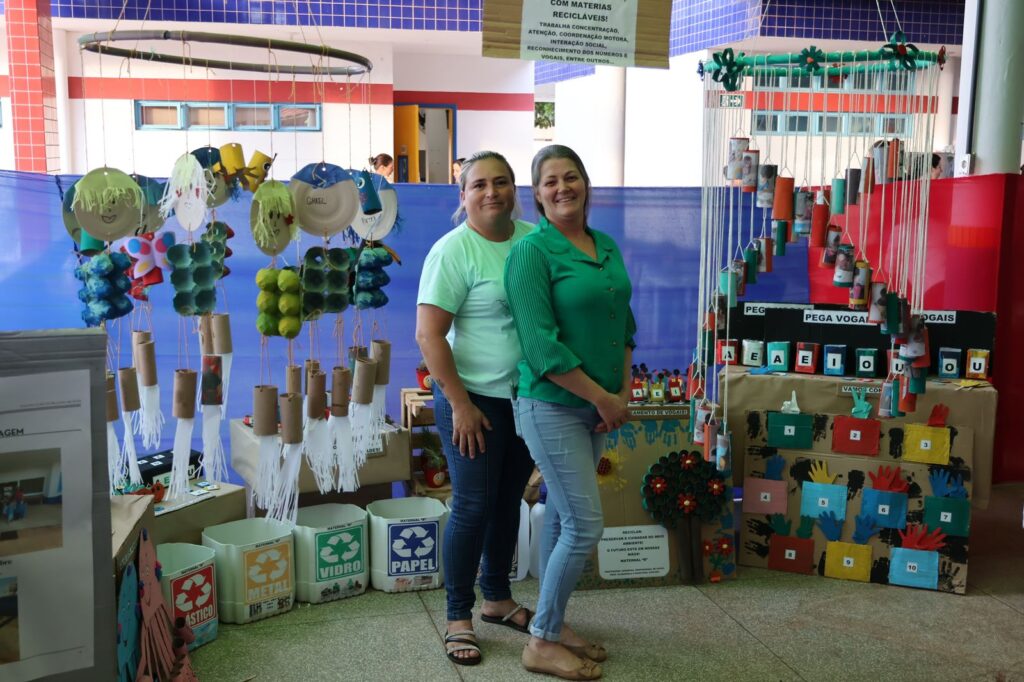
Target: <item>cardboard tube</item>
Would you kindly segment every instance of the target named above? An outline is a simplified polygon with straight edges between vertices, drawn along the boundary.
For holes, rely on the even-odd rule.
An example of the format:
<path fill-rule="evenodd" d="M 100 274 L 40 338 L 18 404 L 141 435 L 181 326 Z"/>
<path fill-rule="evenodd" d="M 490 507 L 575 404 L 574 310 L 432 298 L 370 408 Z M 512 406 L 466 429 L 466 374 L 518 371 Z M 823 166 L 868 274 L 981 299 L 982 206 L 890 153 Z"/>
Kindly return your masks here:
<path fill-rule="evenodd" d="M 110 422 L 117 421 L 119 417 L 119 412 L 116 391 L 109 387 L 106 392 L 106 413 L 107 421 Z"/>
<path fill-rule="evenodd" d="M 202 355 L 214 355 L 214 344 L 212 324 L 212 319 L 210 315 L 201 315 L 199 318 L 199 330 L 201 350 Z"/>
<path fill-rule="evenodd" d="M 860 195 L 861 199 L 866 195 L 874 193 L 875 182 L 874 159 L 867 155 L 862 165 Z"/>
<path fill-rule="evenodd" d="M 318 370 L 311 373 L 308 378 L 307 389 L 307 417 L 314 419 L 324 419 L 326 410 L 326 374 Z"/>
<path fill-rule="evenodd" d="M 133 412 L 141 408 L 139 395 L 136 371 L 134 367 L 126 367 L 118 370 L 118 380 L 121 387 L 121 407 L 124 412 Z"/>
<path fill-rule="evenodd" d="M 285 393 L 279 397 L 279 402 L 281 418 L 281 427 L 282 443 L 287 444 L 298 444 L 302 442 L 302 396 L 297 393 Z"/>
<path fill-rule="evenodd" d="M 332 371 L 331 413 L 336 417 L 348 416 L 349 396 L 352 379 L 352 373 L 348 368 L 337 366 Z"/>
<path fill-rule="evenodd" d="M 105 375 L 106 385 L 106 391 L 112 391 L 116 390 L 116 381 L 114 373 L 108 371 Z"/>
<path fill-rule="evenodd" d="M 375 381 L 375 385 L 387 385 L 389 382 L 390 368 L 390 361 L 391 343 L 385 340 L 373 340 L 371 343 L 373 359 L 377 361 Z"/>
<path fill-rule="evenodd" d="M 812 209 L 812 228 L 810 238 L 810 246 L 819 247 L 824 247 L 826 244 L 826 236 L 829 217 L 829 208 L 827 204 L 821 203 L 816 203 Z"/>
<path fill-rule="evenodd" d="M 349 369 L 355 372 L 355 360 L 358 358 L 365 358 L 369 357 L 367 348 L 362 346 L 350 346 L 348 350 Z"/>
<path fill-rule="evenodd" d="M 302 391 L 302 378 L 303 372 L 301 367 L 297 365 L 290 365 L 286 367 L 286 393 L 291 394 L 297 394 L 301 395 Z"/>
<path fill-rule="evenodd" d="M 148 341 L 152 341 L 152 334 L 150 331 L 136 330 L 132 330 L 132 343 L 134 347 L 140 344 Z"/>
<path fill-rule="evenodd" d="M 233 353 L 233 346 L 231 332 L 229 315 L 225 313 L 212 315 L 212 328 L 213 334 L 214 352 L 221 355 Z"/>
<path fill-rule="evenodd" d="M 253 431 L 255 436 L 272 436 L 277 434 L 278 428 L 277 408 L 278 404 L 278 390 L 276 386 L 270 385 L 260 385 L 253 388 Z"/>
<path fill-rule="evenodd" d="M 303 367 L 303 375 L 304 379 L 305 393 L 309 395 L 309 386 L 310 376 L 314 373 L 320 370 L 319 363 L 317 360 L 311 359 L 305 359 Z"/>
<path fill-rule="evenodd" d="M 888 179 L 892 180 L 897 178 L 901 147 L 901 142 L 898 138 L 894 138 L 889 144 L 888 149 L 888 158 L 887 162 L 886 175 Z"/>
<path fill-rule="evenodd" d="M 202 405 L 223 405 L 223 373 L 221 355 L 204 355 L 202 359 L 202 374 L 200 384 L 200 401 Z"/>
<path fill-rule="evenodd" d="M 136 366 L 138 373 L 141 378 L 141 385 L 145 387 L 153 386 L 157 386 L 157 371 L 155 355 L 155 346 L 152 340 L 140 343 L 136 348 Z"/>
<path fill-rule="evenodd" d="M 173 393 L 173 408 L 172 413 L 175 418 L 182 419 L 194 419 L 195 413 L 197 378 L 197 374 L 194 370 L 184 369 L 175 370 Z"/>
<path fill-rule="evenodd" d="M 376 374 L 376 360 L 369 358 L 356 358 L 351 401 L 358 404 L 367 405 L 372 403 L 374 385 Z"/>
<path fill-rule="evenodd" d="M 793 214 L 794 192 L 794 179 L 790 177 L 779 176 L 776 179 L 775 191 L 773 203 L 772 220 L 792 220 L 794 216 Z"/>

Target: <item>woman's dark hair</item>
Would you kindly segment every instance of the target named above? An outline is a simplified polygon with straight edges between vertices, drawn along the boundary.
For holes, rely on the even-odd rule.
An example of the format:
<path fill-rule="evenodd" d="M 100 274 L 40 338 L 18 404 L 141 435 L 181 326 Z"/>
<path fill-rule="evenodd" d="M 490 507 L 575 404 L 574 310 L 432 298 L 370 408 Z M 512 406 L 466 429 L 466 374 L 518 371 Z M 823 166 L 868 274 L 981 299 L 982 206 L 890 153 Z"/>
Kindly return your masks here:
<path fill-rule="evenodd" d="M 515 175 L 511 166 L 505 157 L 499 153 L 492 151 L 481 151 L 472 155 L 467 159 L 461 159 L 461 171 L 458 183 L 460 195 L 465 192 L 467 179 L 470 173 L 471 168 L 478 162 L 483 160 L 492 159 L 502 163 L 506 168 L 510 179 L 513 185 L 515 185 Z M 465 214 L 465 207 L 461 200 L 459 206 L 453 214 L 452 219 L 454 223 L 459 224 Z M 519 215 L 519 210 L 518 201 L 516 200 L 512 216 L 513 220 L 518 219 Z"/>
<path fill-rule="evenodd" d="M 542 167 L 546 161 L 554 159 L 566 159 L 571 161 L 576 167 L 585 183 L 586 197 L 584 204 L 584 215 L 588 217 L 591 194 L 591 181 L 584 165 L 577 153 L 567 146 L 554 144 L 546 146 L 536 153 L 531 165 L 531 177 L 534 200 L 537 210 L 541 215 L 546 217 L 543 207 L 536 196 L 541 180 L 540 176 Z"/>
<path fill-rule="evenodd" d="M 393 164 L 394 160 L 392 156 L 386 153 L 381 153 L 373 157 L 369 157 L 369 161 L 374 170 L 386 166 Z"/>

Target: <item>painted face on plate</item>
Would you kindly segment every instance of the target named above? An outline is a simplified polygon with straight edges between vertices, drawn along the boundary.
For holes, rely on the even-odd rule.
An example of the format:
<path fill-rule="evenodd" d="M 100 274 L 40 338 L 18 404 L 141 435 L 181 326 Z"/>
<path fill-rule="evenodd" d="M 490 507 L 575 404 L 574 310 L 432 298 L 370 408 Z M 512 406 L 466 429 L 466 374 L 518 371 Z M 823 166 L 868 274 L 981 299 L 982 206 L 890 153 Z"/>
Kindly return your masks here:
<path fill-rule="evenodd" d="M 132 204 L 132 199 L 126 196 L 118 200 L 113 200 L 101 204 L 97 210 L 88 211 L 80 204 L 74 209 L 74 215 L 78 222 L 91 236 L 104 241 L 113 241 L 132 233 L 138 227 L 140 220 L 139 208 Z"/>
<path fill-rule="evenodd" d="M 191 184 L 179 190 L 178 198 L 174 206 L 175 215 L 180 225 L 187 231 L 191 232 L 197 230 L 205 224 L 207 207 L 201 186 Z"/>
<path fill-rule="evenodd" d="M 291 216 L 285 216 L 278 213 L 271 213 L 266 221 L 269 225 L 272 239 L 269 243 L 256 243 L 257 247 L 264 255 L 275 256 L 283 252 L 291 239 L 291 222 L 295 219 Z M 253 200 L 250 216 L 250 225 L 256 225 L 259 209 L 259 202 Z"/>

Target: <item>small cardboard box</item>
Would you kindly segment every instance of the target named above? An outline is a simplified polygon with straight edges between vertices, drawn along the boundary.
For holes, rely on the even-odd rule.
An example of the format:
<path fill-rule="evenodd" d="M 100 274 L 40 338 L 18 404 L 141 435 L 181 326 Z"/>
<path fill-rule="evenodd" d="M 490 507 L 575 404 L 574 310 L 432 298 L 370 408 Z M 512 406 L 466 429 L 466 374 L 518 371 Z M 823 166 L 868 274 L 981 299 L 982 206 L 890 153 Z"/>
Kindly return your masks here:
<path fill-rule="evenodd" d="M 366 462 L 358 473 L 359 481 L 361 486 L 398 481 L 408 481 L 411 477 L 411 442 L 409 430 L 388 423 L 384 431 L 384 447 L 382 451 L 368 453 Z M 231 466 L 245 481 L 251 487 L 255 486 L 258 464 L 258 439 L 254 434 L 252 428 L 245 425 L 241 419 L 234 419 L 230 425 L 231 451 Z M 317 492 L 317 488 L 314 476 L 303 457 L 299 477 L 299 493 Z"/>
<path fill-rule="evenodd" d="M 126 566 L 136 561 L 140 534 L 143 528 L 153 529 L 154 524 L 153 495 L 124 495 L 110 497 L 111 515 L 111 543 L 114 566 L 115 592 L 119 589 L 122 575 Z"/>
<path fill-rule="evenodd" d="M 671 451 L 700 450 L 700 446 L 692 446 L 688 439 L 689 405 L 681 403 L 658 405 L 631 405 L 633 420 L 609 437 L 606 445 L 607 473 L 597 475 L 605 526 L 603 538 L 587 562 L 578 585 L 579 589 L 593 589 L 656 586 L 680 584 L 678 532 L 666 529 L 656 522 L 644 508 L 641 492 L 642 481 L 650 466 Z M 714 523 L 702 525 L 701 539 L 717 547 L 719 543 L 727 543 L 729 557 L 716 553 L 704 557 L 704 578 L 717 583 L 722 577 L 735 577 L 735 552 L 732 526 L 726 527 L 717 518 Z M 730 518 L 733 504 L 730 492 L 732 479 L 726 476 L 727 511 Z M 730 566 L 727 573 L 718 564 Z"/>
<path fill-rule="evenodd" d="M 246 499 L 244 487 L 226 483 L 219 483 L 216 490 L 210 490 L 198 497 L 188 496 L 184 501 L 162 502 L 154 506 L 154 519 L 151 525 L 154 545 L 166 543 L 179 543 L 202 544 L 202 533 L 204 528 L 246 518 Z"/>

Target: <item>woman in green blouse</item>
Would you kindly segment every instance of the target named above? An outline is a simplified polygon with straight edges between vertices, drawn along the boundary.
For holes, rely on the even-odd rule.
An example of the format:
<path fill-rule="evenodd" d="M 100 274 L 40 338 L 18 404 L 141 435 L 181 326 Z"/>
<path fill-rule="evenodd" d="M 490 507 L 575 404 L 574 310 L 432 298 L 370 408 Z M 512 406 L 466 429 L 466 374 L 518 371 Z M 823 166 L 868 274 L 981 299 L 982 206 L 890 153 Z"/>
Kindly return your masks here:
<path fill-rule="evenodd" d="M 572 149 L 554 144 L 539 151 L 532 163 L 532 182 L 536 206 L 542 217 L 538 228 L 514 246 L 505 266 L 506 292 L 522 350 L 516 412 L 518 427 L 547 483 L 548 493 L 540 561 L 541 581 L 537 612 L 530 624 L 531 638 L 521 657 L 527 670 L 552 674 L 567 679 L 595 680 L 602 674 L 598 663 L 608 657 L 603 647 L 588 642 L 563 624 L 566 605 L 587 559 L 603 532 L 603 519 L 595 468 L 604 450 L 605 435 L 629 421 L 628 395 L 635 323 L 629 304 L 632 290 L 620 251 L 610 237 L 587 226 L 590 183 L 583 163 Z"/>

